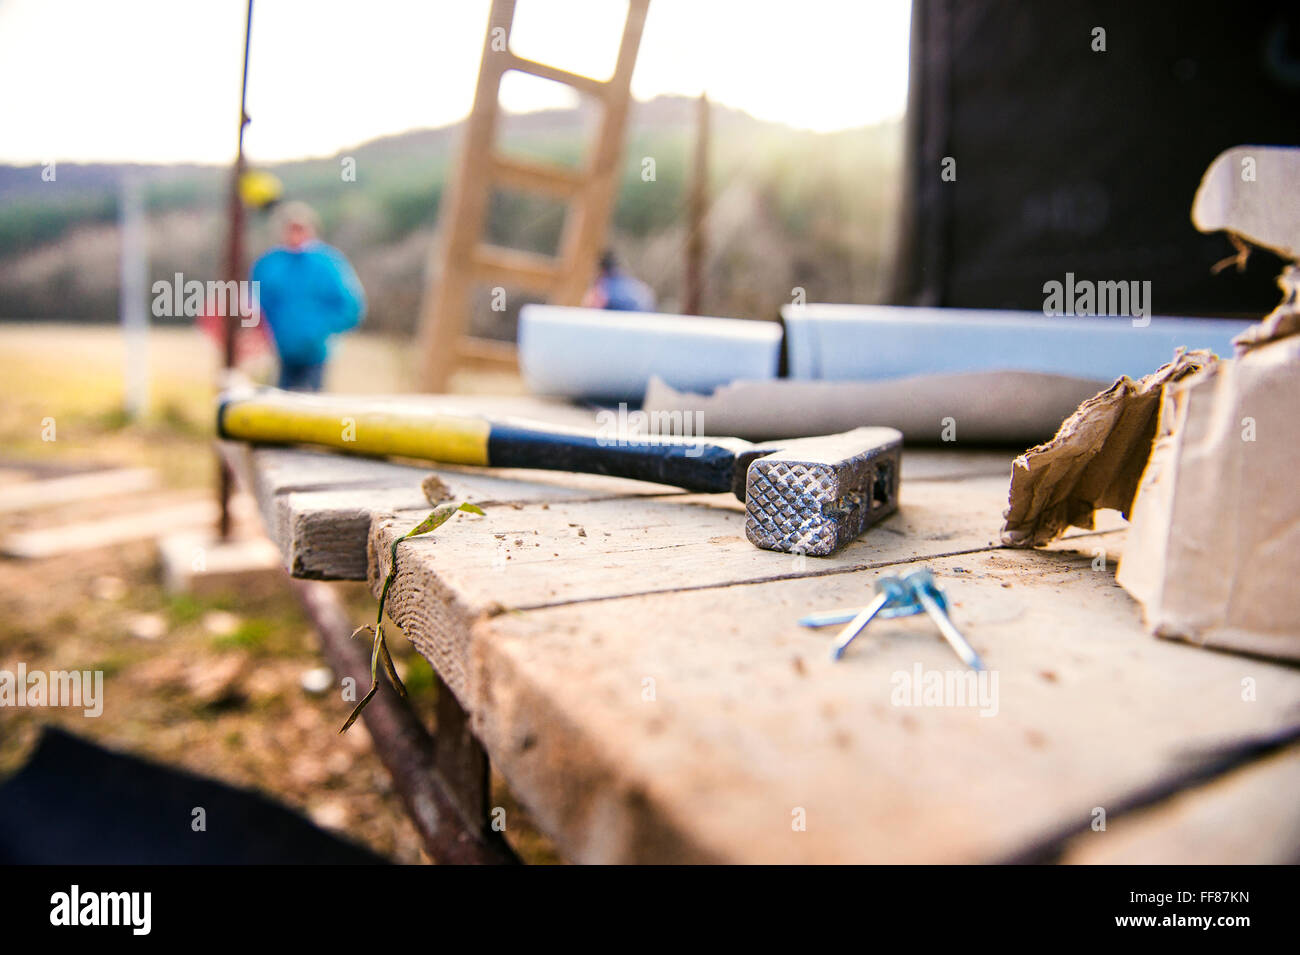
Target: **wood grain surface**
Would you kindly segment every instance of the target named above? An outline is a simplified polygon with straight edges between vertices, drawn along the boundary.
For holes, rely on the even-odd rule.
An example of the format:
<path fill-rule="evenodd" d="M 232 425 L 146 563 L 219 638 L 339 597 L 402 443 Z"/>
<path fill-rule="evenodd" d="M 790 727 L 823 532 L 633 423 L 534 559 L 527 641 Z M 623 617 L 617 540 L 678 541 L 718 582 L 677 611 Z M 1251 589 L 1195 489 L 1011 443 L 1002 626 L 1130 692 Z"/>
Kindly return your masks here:
<path fill-rule="evenodd" d="M 743 506 L 724 495 L 694 495 L 636 482 L 564 474 L 436 469 L 454 499 L 480 503 L 486 516 L 460 515 L 429 537 L 402 543 L 389 613 L 458 698 L 495 765 L 568 858 L 582 862 L 992 862 L 1043 852 L 1067 862 L 1280 861 L 1298 844 L 1300 803 L 1293 797 L 1300 756 L 1289 749 L 1135 811 L 1108 814 L 1104 831 L 1092 828 L 1098 813 L 1178 770 L 1200 749 L 1279 728 L 1298 715 L 1300 669 L 1156 639 L 1144 632 L 1138 606 L 1113 581 L 1125 527 L 1117 514 L 1042 551 L 1011 551 L 998 545 L 1012 452 L 905 451 L 900 511 L 831 559 L 803 558 L 757 550 L 743 538 Z M 252 486 L 268 529 L 294 576 L 383 580 L 391 544 L 429 511 L 419 485 L 435 469 L 302 450 L 224 448 Z M 828 658 L 834 632 L 803 629 L 796 620 L 809 611 L 860 607 L 870 600 L 875 577 L 930 566 L 951 599 L 953 618 L 990 667 L 983 686 L 973 681 L 926 617 L 874 622 L 838 665 Z M 518 414 L 545 418 L 547 407 L 517 399 Z M 935 679 L 947 692 L 925 697 Z"/>

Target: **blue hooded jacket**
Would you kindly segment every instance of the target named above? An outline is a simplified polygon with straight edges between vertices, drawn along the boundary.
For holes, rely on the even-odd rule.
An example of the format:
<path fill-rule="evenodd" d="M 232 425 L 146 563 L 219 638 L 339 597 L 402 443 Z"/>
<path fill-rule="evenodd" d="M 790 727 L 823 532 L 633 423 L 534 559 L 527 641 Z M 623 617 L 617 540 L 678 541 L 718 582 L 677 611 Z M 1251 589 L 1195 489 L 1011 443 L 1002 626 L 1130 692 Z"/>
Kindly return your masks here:
<path fill-rule="evenodd" d="M 641 281 L 616 269 L 599 275 L 596 284 L 597 288 L 602 294 L 605 300 L 603 307 L 607 310 L 653 312 L 656 305 L 655 295 L 648 285 Z"/>
<path fill-rule="evenodd" d="M 252 268 L 251 279 L 255 282 L 261 311 L 269 326 L 282 362 L 305 365 L 323 363 L 328 357 L 329 336 L 354 328 L 361 322 L 365 309 L 364 290 L 347 260 L 338 250 L 322 242 L 312 240 L 296 252 L 285 247 L 274 247 L 258 259 Z"/>

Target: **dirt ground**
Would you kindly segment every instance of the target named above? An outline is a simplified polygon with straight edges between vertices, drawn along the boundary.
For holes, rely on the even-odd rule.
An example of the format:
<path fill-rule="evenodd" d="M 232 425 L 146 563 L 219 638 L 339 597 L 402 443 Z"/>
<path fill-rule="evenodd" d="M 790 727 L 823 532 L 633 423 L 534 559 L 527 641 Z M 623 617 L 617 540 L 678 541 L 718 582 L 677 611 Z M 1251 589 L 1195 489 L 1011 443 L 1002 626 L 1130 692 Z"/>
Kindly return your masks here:
<path fill-rule="evenodd" d="M 273 576 L 257 587 L 200 599 L 163 590 L 156 545 L 146 541 L 41 560 L 0 559 L 0 669 L 56 670 L 93 669 L 104 671 L 106 708 L 98 719 L 55 707 L 0 709 L 0 778 L 21 768 L 45 723 L 53 723 L 107 746 L 260 791 L 304 813 L 316 822 L 403 864 L 428 861 L 360 722 L 341 738 L 336 732 L 349 707 L 334 694 L 318 695 L 303 686 L 323 664 L 309 626 L 283 580 Z M 161 497 L 190 493 L 198 501 L 212 492 L 216 466 L 211 445 L 211 384 L 216 368 L 216 351 L 192 329 L 154 330 L 150 341 L 151 411 L 145 420 L 131 423 L 122 412 L 124 346 L 115 329 L 105 327 L 0 325 L 0 495 L 16 482 L 95 467 L 149 466 L 159 471 L 160 489 L 99 501 L 0 514 L 0 536 L 142 509 Z M 340 391 L 408 391 L 412 381 L 407 343 L 355 335 L 340 348 L 327 383 Z M 507 837 L 528 862 L 557 861 L 553 847 L 532 827 L 499 778 L 494 780 L 494 804 L 507 808 Z M 432 670 L 395 632 L 390 644 L 417 710 L 432 727 L 435 701 Z M 373 621 L 375 602 L 364 584 L 336 584 L 359 624 Z M 459 390 L 518 391 L 517 379 L 459 379 Z"/>

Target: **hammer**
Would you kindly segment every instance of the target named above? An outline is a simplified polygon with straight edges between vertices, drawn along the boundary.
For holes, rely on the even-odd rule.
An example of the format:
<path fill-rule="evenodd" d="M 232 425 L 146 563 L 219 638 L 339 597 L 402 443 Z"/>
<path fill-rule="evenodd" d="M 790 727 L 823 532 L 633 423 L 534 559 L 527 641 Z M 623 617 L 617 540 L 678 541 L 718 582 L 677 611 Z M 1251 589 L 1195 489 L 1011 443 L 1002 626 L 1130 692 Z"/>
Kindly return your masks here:
<path fill-rule="evenodd" d="M 625 477 L 707 493 L 731 492 L 746 505 L 746 537 L 759 548 L 815 556 L 829 555 L 858 537 L 866 528 L 897 510 L 902 434 L 887 427 L 863 427 L 833 435 L 754 444 L 737 439 L 647 435 L 614 437 L 537 423 L 446 414 L 395 400 L 331 398 L 266 389 L 244 395 L 222 395 L 217 413 L 217 433 L 221 438 L 267 444 L 306 443 L 358 454 L 400 456 L 458 465 L 555 470 Z"/>

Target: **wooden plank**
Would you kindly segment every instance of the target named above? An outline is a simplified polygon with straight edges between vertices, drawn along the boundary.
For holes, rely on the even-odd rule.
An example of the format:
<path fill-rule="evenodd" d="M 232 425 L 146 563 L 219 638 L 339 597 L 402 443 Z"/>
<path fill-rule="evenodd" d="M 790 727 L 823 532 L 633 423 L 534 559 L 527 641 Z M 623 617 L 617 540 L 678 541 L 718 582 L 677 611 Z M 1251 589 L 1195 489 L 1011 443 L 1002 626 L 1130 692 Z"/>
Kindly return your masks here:
<path fill-rule="evenodd" d="M 548 195 L 568 198 L 577 194 L 585 183 L 579 172 L 558 165 L 533 162 L 496 154 L 492 160 L 492 177 L 496 185 L 525 191 L 538 192 Z"/>
<path fill-rule="evenodd" d="M 953 601 L 955 618 L 997 676 L 996 708 L 900 705 L 896 693 L 916 673 L 965 673 L 925 619 L 880 622 L 839 665 L 828 660 L 829 634 L 803 630 L 794 621 L 806 611 L 865 601 L 874 574 L 848 574 L 582 603 L 480 619 L 473 627 L 466 676 L 474 727 L 499 770 L 570 859 L 585 862 L 716 861 L 743 862 L 972 862 L 993 860 L 1171 769 L 1190 747 L 1279 726 L 1300 695 L 1300 672 L 1153 639 L 1142 632 L 1137 608 L 1105 572 L 1093 571 L 1091 553 L 998 551 L 930 561 Z M 1239 837 L 1242 862 L 1272 858 L 1275 850 Z M 1259 702 L 1241 702 L 1241 679 L 1256 679 Z"/>
<path fill-rule="evenodd" d="M 210 522 L 190 529 L 170 530 L 159 536 L 157 547 L 164 588 L 168 593 L 200 597 L 243 592 L 279 572 L 279 555 L 276 548 L 263 536 L 237 535 L 225 541 L 220 540 Z M 202 562 L 196 562 L 196 557 L 201 554 Z"/>
<path fill-rule="evenodd" d="M 1194 788 L 1158 806 L 1139 813 L 1108 819 L 1104 830 L 1091 830 L 1072 839 L 1065 849 L 1062 861 L 1072 864 L 1130 864 L 1197 865 L 1244 863 L 1295 865 L 1300 862 L 1300 775 L 1300 755 L 1294 748 L 1244 768 L 1206 786 Z"/>
<path fill-rule="evenodd" d="M 275 447 L 255 448 L 228 442 L 221 445 L 228 462 L 256 499 L 266 533 L 280 550 L 285 567 L 292 576 L 313 579 L 366 579 L 368 564 L 367 549 L 371 526 L 376 516 L 394 520 L 399 512 L 422 515 L 430 509 L 421 487 L 426 479 L 436 474 L 452 499 L 490 506 L 512 508 L 525 502 L 580 501 L 629 497 L 683 495 L 677 489 L 622 479 L 560 473 L 419 466 L 313 450 Z"/>
<path fill-rule="evenodd" d="M 492 245 L 481 245 L 475 251 L 471 261 L 473 277 L 480 282 L 520 286 L 526 289 L 545 293 L 553 290 L 559 277 L 558 264 L 550 257 Z"/>
<path fill-rule="evenodd" d="M 41 479 L 92 473 L 104 469 L 92 463 L 72 461 L 37 460 L 0 453 L 0 478 L 6 483 L 17 480 Z"/>
<path fill-rule="evenodd" d="M 635 501 L 619 498 L 576 503 L 552 502 L 546 510 L 529 503 L 520 508 L 488 508 L 486 516 L 461 519 L 434 540 L 412 540 L 402 546 L 413 563 L 426 565 L 475 606 L 525 609 L 567 602 L 834 573 L 997 547 L 997 528 L 989 518 L 1005 495 L 1004 481 L 941 485 L 921 499 L 903 485 L 900 510 L 831 557 L 813 558 L 758 549 L 746 539 L 744 505 L 729 495 L 684 495 Z M 376 544 L 382 550 L 424 515 L 401 511 L 394 519 L 377 519 Z M 497 559 L 501 549 L 511 561 Z"/>
<path fill-rule="evenodd" d="M 518 508 L 488 508 L 485 517 L 462 516 L 431 537 L 403 543 L 397 582 L 389 597 L 388 612 L 468 707 L 467 656 L 472 628 L 482 618 L 507 610 L 534 609 L 562 604 L 805 577 L 836 575 L 997 547 L 998 519 L 1006 499 L 1006 481 L 998 477 L 902 486 L 900 511 L 830 558 L 812 558 L 761 550 L 745 539 L 743 505 L 727 495 L 696 495 L 551 503 L 545 508 L 527 503 Z M 388 573 L 390 546 L 424 515 L 414 511 L 376 517 L 371 533 L 371 581 L 374 586 Z"/>
<path fill-rule="evenodd" d="M 227 442 L 222 447 L 227 460 L 256 499 L 268 534 L 280 549 L 285 567 L 293 576 L 315 579 L 365 579 L 368 565 L 367 546 L 373 518 L 415 522 L 427 505 L 419 487 L 428 476 L 438 474 L 454 499 L 489 506 L 564 503 L 575 505 L 591 501 L 654 497 L 684 499 L 684 493 L 678 489 L 618 478 L 517 469 L 476 469 L 415 465 L 306 449 L 271 447 L 254 448 Z M 1009 471 L 1010 455 L 1000 452 L 974 452 L 954 462 L 952 454 L 926 450 L 905 454 L 903 465 L 904 482 L 953 481 L 973 475 L 999 481 Z M 509 417 L 510 412 L 556 424 L 589 425 L 591 412 L 531 399 L 516 399 L 488 408 Z M 695 505 L 738 512 L 739 503 L 723 496 L 696 498 Z M 718 535 L 735 536 L 735 516 L 724 516 Z M 472 404 L 439 402 L 439 407 L 465 412 Z M 564 534 L 574 514 L 564 520 Z"/>
<path fill-rule="evenodd" d="M 506 69 L 518 71 L 568 86 L 584 94 L 602 99 L 606 97 L 611 86 L 610 82 L 595 79 L 585 75 L 576 73 L 548 64 L 542 63 L 521 57 L 510 53 Z"/>
<path fill-rule="evenodd" d="M 0 513 L 7 513 L 151 490 L 157 485 L 157 472 L 147 468 L 122 468 L 7 484 L 0 488 Z"/>
<path fill-rule="evenodd" d="M 461 365 L 465 367 L 518 372 L 519 366 L 517 348 L 513 343 L 472 336 L 465 336 L 458 342 L 457 351 Z"/>
<path fill-rule="evenodd" d="M 138 510 L 108 518 L 76 522 L 47 528 L 11 533 L 0 544 L 0 555 L 22 559 L 41 559 L 158 537 L 173 531 L 216 525 L 219 507 L 212 499 L 195 500 L 191 495 L 169 495 L 161 499 L 137 502 Z M 246 499 L 233 502 L 236 516 L 247 516 L 255 513 L 253 501 Z"/>
<path fill-rule="evenodd" d="M 1293 670 L 1152 639 L 1144 634 L 1134 604 L 1112 581 L 1123 533 L 1079 534 L 1048 552 L 1008 551 L 995 546 L 1006 491 L 1006 455 L 923 452 L 907 454 L 901 513 L 829 562 L 758 551 L 743 541 L 741 505 L 722 496 L 660 495 L 626 499 L 603 478 L 588 477 L 597 500 L 559 499 L 578 475 L 440 470 L 459 496 L 520 496 L 479 518 L 463 515 L 428 539 L 403 543 L 389 611 L 471 714 L 473 729 L 519 796 L 575 861 L 992 861 L 1006 857 L 1170 771 L 1189 747 L 1275 727 L 1300 694 L 1300 675 Z M 257 449 L 252 470 L 296 526 L 304 555 L 350 507 L 350 526 L 333 551 L 361 572 L 360 543 L 370 522 L 372 583 L 386 572 L 388 544 L 427 510 L 411 489 L 427 468 L 288 449 Z M 925 620 L 881 622 L 839 666 L 824 660 L 830 635 L 802 630 L 793 621 L 807 610 L 857 606 L 868 597 L 876 568 L 900 572 L 920 559 L 935 567 L 954 602 L 954 616 L 999 677 L 996 718 L 966 707 L 895 706 L 896 673 L 961 670 Z M 1140 862 L 1152 840 L 1172 846 L 1177 825 L 1158 807 L 1147 837 L 1107 842 L 1109 858 Z M 1258 703 L 1242 704 L 1239 685 L 1247 675 L 1256 681 Z M 1111 824 L 1116 837 L 1131 831 L 1135 816 Z M 1240 807 L 1263 802 L 1254 789 L 1238 797 Z M 1252 845 L 1247 835 L 1225 835 L 1222 845 Z M 797 809 L 807 815 L 806 832 L 790 828 Z M 1248 851 L 1240 861 L 1264 861 L 1271 853 Z"/>
<path fill-rule="evenodd" d="M 227 443 L 221 445 L 227 460 L 256 499 L 268 534 L 280 549 L 286 568 L 295 576 L 318 579 L 364 579 L 367 571 L 367 545 L 373 517 L 417 521 L 426 505 L 420 486 L 427 477 L 437 473 L 454 499 L 488 506 L 587 502 L 635 497 L 684 498 L 679 489 L 616 478 L 518 469 L 474 469 L 412 464 L 298 448 L 259 447 Z M 1004 452 L 969 452 L 957 455 L 939 450 L 908 451 L 903 460 L 904 487 L 930 481 L 954 481 L 981 476 L 993 483 L 988 506 L 998 513 L 1005 502 L 993 506 L 993 496 L 1005 497 L 1005 477 L 1009 472 L 1011 455 Z M 480 412 L 578 427 L 592 427 L 595 413 L 563 403 L 528 398 L 480 399 L 472 396 L 412 397 L 401 401 L 456 413 Z M 719 507 L 732 512 L 719 532 L 734 536 L 738 503 L 725 496 L 696 499 L 696 506 Z M 339 396 L 341 413 L 346 407 L 347 396 Z M 570 518 L 565 519 L 561 536 L 566 535 Z"/>
<path fill-rule="evenodd" d="M 222 446 L 228 461 L 257 500 L 268 536 L 277 544 L 291 575 L 319 579 L 363 579 L 367 570 L 367 546 L 372 517 L 395 518 L 407 511 L 413 520 L 425 503 L 419 490 L 423 480 L 436 472 L 454 499 L 485 505 L 615 500 L 627 496 L 670 496 L 681 499 L 681 490 L 626 479 L 522 469 L 468 469 L 414 465 L 302 448 L 249 447 L 227 442 Z M 905 484 L 984 476 L 1003 499 L 994 511 L 1005 505 L 1005 476 L 1010 472 L 1010 452 L 968 452 L 958 456 L 944 450 L 907 451 L 902 468 Z M 472 396 L 413 396 L 401 400 L 416 406 L 454 413 L 480 412 L 579 427 L 594 426 L 594 412 L 557 401 L 533 399 L 479 399 Z M 694 504 L 738 511 L 738 503 L 724 496 L 699 499 Z M 720 534 L 736 535 L 736 517 L 725 517 Z M 341 413 L 346 409 L 347 396 L 338 396 Z"/>

